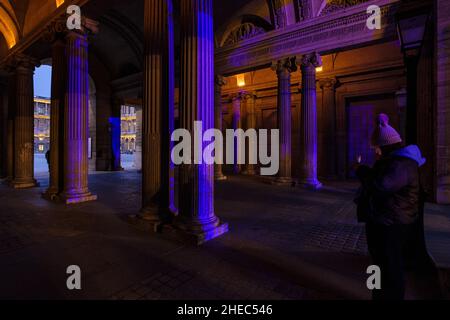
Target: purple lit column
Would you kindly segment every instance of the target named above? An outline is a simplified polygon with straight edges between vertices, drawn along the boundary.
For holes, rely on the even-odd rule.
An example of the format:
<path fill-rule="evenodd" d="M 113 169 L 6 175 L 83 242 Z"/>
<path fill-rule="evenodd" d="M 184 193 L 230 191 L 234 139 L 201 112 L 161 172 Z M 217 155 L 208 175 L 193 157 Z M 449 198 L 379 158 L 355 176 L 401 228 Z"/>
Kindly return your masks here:
<path fill-rule="evenodd" d="M 274 71 L 276 71 L 278 78 L 278 96 L 277 100 L 278 118 L 278 128 L 280 131 L 280 167 L 278 176 L 274 183 L 282 185 L 291 185 L 292 183 L 291 165 L 292 147 L 292 111 L 291 88 L 291 73 L 297 70 L 295 58 L 288 58 L 274 63 L 272 67 Z"/>
<path fill-rule="evenodd" d="M 222 125 L 223 120 L 222 113 L 223 113 L 222 106 L 222 88 L 226 83 L 225 79 L 221 76 L 217 74 L 215 81 L 215 128 L 221 131 L 223 130 Z M 223 168 L 222 164 L 215 164 L 215 180 L 226 180 L 227 178 L 223 173 Z M 217 146 L 218 147 L 223 148 L 223 146 Z"/>
<path fill-rule="evenodd" d="M 202 121 L 203 132 L 214 127 L 214 42 L 213 19 L 213 0 L 181 0 L 181 17 L 180 21 L 181 37 L 181 66 L 180 113 L 181 127 L 194 134 L 194 121 Z M 195 155 L 193 146 L 192 164 L 180 165 L 179 214 L 174 224 L 187 234 L 192 236 L 198 244 L 219 236 L 228 231 L 228 225 L 221 223 L 214 210 L 214 165 L 200 164 L 194 164 L 194 158 L 202 158 L 202 150 L 198 150 L 199 154 Z M 205 148 L 209 143 L 204 143 Z"/>
<path fill-rule="evenodd" d="M 248 93 L 244 95 L 245 104 L 246 108 L 246 129 L 256 129 L 256 114 L 255 109 L 256 97 L 256 92 L 251 92 L 253 93 Z M 256 175 L 255 164 L 250 164 L 250 158 L 251 157 L 247 156 L 247 163 L 243 172 L 244 175 Z M 248 148 L 245 150 L 248 150 L 248 154 L 251 154 L 251 152 L 257 153 L 257 146 L 252 144 L 248 141 Z"/>
<path fill-rule="evenodd" d="M 232 124 L 233 128 L 235 131 L 241 129 L 242 129 L 242 124 L 241 111 L 243 94 L 239 93 L 232 98 Z M 241 168 L 242 168 L 241 164 L 238 163 L 238 152 L 239 150 L 237 142 L 237 138 L 235 138 L 234 149 L 234 159 L 233 170 L 234 174 L 238 174 L 241 173 Z"/>
<path fill-rule="evenodd" d="M 37 186 L 37 182 L 34 178 L 34 99 L 33 78 L 35 66 L 39 65 L 38 61 L 30 57 L 24 55 L 20 55 L 16 57 L 17 68 L 16 66 L 16 110 L 14 124 L 14 178 L 10 185 L 17 189 L 31 188 Z"/>
<path fill-rule="evenodd" d="M 300 184 L 308 188 L 319 189 L 323 186 L 319 181 L 317 175 L 317 143 L 318 139 L 317 112 L 316 72 L 316 68 L 322 65 L 320 54 L 315 53 L 305 55 L 301 58 L 302 88 L 302 101 L 301 120 L 300 124 L 301 128 L 301 153 Z"/>
<path fill-rule="evenodd" d="M 320 168 L 323 169 L 323 175 L 335 179 L 337 170 L 336 148 L 337 141 L 336 140 L 336 114 L 335 91 L 337 80 L 333 78 L 329 78 L 327 79 L 322 79 L 318 82 L 322 91 L 322 106 L 323 104 L 322 113 L 322 121 L 321 125 L 323 138 L 323 155 L 320 159 L 323 163 Z"/>
<path fill-rule="evenodd" d="M 61 200 L 68 204 L 92 201 L 96 200 L 97 196 L 90 193 L 88 187 L 88 135 L 89 127 L 88 122 L 89 116 L 88 112 L 89 98 L 88 59 L 88 41 L 87 34 L 84 30 L 79 32 L 69 32 L 66 37 L 67 77 L 67 81 L 64 114 L 64 190 L 61 196 Z"/>
<path fill-rule="evenodd" d="M 43 196 L 47 199 L 52 200 L 56 199 L 59 194 L 63 191 L 64 185 L 64 173 L 63 169 L 64 155 L 64 134 L 63 130 L 64 124 L 64 110 L 66 86 L 66 71 L 65 42 L 59 38 L 52 45 L 52 81 L 51 100 L 50 135 L 50 183 L 49 187 Z"/>
<path fill-rule="evenodd" d="M 124 102 L 120 99 L 113 99 L 111 116 L 109 120 L 109 133 L 111 146 L 110 149 L 111 154 L 111 158 L 110 171 L 123 171 L 121 164 L 121 108 Z"/>
<path fill-rule="evenodd" d="M 171 134 L 173 130 L 174 112 L 174 73 L 173 14 L 172 0 L 145 0 L 144 24 L 145 46 L 144 64 L 143 113 L 143 129 L 142 134 L 143 150 L 142 169 L 143 185 L 141 217 L 148 221 L 158 223 L 170 218 L 176 210 L 174 206 L 174 183 L 173 166 L 170 159 L 171 145 Z"/>

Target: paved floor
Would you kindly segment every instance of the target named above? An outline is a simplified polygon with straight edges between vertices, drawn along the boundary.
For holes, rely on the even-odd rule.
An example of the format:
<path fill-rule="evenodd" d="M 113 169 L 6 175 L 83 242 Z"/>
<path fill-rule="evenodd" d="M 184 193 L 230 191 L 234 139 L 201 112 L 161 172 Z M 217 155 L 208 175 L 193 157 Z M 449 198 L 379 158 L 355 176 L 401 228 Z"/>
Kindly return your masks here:
<path fill-rule="evenodd" d="M 99 201 L 70 207 L 49 203 L 38 196 L 48 184 L 48 177 L 42 173 L 37 175 L 41 188 L 18 191 L 0 185 L 0 298 L 17 299 L 239 299 L 369 299 L 370 293 L 366 288 L 366 268 L 370 265 L 362 226 L 355 224 L 352 186 L 334 186 L 318 192 L 269 185 L 255 179 L 235 177 L 216 185 L 216 211 L 221 218 L 230 224 L 230 233 L 201 247 L 187 245 L 164 235 L 157 235 L 142 231 L 129 224 L 127 217 L 138 212 L 140 201 L 140 178 L 137 172 L 114 173 L 99 173 L 90 176 L 91 190 L 99 196 Z M 447 208 L 433 206 L 431 227 L 435 233 L 431 240 L 439 244 L 441 255 L 450 235 L 450 220 Z M 79 265 L 82 271 L 82 291 L 68 291 L 66 285 L 66 268 L 70 265 Z M 409 298 L 423 297 L 423 290 L 408 290 Z"/>

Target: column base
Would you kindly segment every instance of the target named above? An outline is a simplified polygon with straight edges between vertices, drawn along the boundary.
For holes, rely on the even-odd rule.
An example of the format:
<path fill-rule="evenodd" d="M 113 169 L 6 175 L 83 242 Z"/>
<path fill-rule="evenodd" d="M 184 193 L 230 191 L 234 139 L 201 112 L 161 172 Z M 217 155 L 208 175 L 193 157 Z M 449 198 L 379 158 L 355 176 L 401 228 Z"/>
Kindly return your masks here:
<path fill-rule="evenodd" d="M 72 204 L 76 204 L 98 200 L 98 196 L 90 193 L 89 191 L 88 193 L 78 194 L 64 194 L 64 193 L 60 195 L 58 201 L 68 205 Z"/>
<path fill-rule="evenodd" d="M 299 187 L 300 187 L 311 190 L 318 190 L 322 189 L 323 185 L 319 180 L 315 179 L 313 180 L 300 180 L 298 183 Z"/>
<path fill-rule="evenodd" d="M 436 200 L 438 204 L 450 204 L 450 176 L 444 176 L 446 177 L 441 177 L 438 182 L 438 185 L 436 191 Z"/>
<path fill-rule="evenodd" d="M 39 187 L 39 183 L 34 179 L 30 180 L 23 181 L 19 180 L 11 180 L 9 186 L 15 189 L 27 189 L 37 187 Z"/>
<path fill-rule="evenodd" d="M 163 210 L 157 207 L 149 207 L 141 208 L 141 212 L 137 215 L 129 217 L 134 219 L 133 223 L 137 223 L 143 228 L 152 230 L 155 232 L 160 232 L 162 225 L 170 223 L 177 214 L 176 210 L 173 208 Z"/>
<path fill-rule="evenodd" d="M 294 184 L 294 180 L 290 177 L 277 177 L 272 181 L 272 185 L 281 186 L 293 186 Z"/>
<path fill-rule="evenodd" d="M 180 217 L 175 220 L 173 226 L 179 236 L 191 243 L 198 245 L 200 245 L 219 237 L 227 233 L 229 229 L 228 223 L 224 223 L 220 221 L 216 216 L 212 221 L 203 224 L 190 222 Z"/>

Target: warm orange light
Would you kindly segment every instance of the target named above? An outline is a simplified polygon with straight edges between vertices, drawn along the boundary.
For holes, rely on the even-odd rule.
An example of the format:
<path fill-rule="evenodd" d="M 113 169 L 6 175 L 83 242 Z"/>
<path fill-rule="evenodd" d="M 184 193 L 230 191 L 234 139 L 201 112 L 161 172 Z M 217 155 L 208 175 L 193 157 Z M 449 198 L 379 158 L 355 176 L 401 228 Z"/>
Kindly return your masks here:
<path fill-rule="evenodd" d="M 316 72 L 322 72 L 323 70 L 323 66 L 318 67 L 316 68 Z"/>
<path fill-rule="evenodd" d="M 236 76 L 237 82 L 238 87 L 244 87 L 246 85 L 245 78 L 245 74 L 240 74 Z"/>
<path fill-rule="evenodd" d="M 64 0 L 56 0 L 56 6 L 57 8 L 61 6 L 64 2 Z"/>
<path fill-rule="evenodd" d="M 0 7 L 0 33 L 2 33 L 7 43 L 9 49 L 15 46 L 18 40 L 19 35 L 16 27 L 14 22 L 9 15 L 5 9 L 1 6 Z"/>

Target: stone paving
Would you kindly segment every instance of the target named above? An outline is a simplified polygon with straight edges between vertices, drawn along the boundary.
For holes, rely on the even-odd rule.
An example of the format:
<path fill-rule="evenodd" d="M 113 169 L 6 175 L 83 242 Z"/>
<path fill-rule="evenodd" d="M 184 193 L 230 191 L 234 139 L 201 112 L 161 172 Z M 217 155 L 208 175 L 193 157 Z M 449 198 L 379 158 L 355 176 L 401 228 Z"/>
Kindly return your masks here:
<path fill-rule="evenodd" d="M 142 231 L 128 223 L 128 216 L 139 211 L 140 195 L 140 178 L 137 172 L 114 173 L 98 173 L 90 176 L 91 191 L 99 196 L 99 201 L 68 207 L 47 202 L 39 197 L 49 182 L 44 172 L 37 175 L 41 188 L 18 191 L 0 185 L 0 298 L 7 299 L 211 299 L 370 299 L 370 292 L 365 288 L 366 268 L 370 265 L 362 226 L 355 223 L 355 209 L 352 201 L 353 195 L 349 190 L 330 188 L 317 192 L 306 191 L 298 188 L 276 187 L 251 178 L 233 177 L 216 185 L 216 211 L 221 218 L 230 224 L 230 233 L 200 247 L 194 247 L 167 236 Z M 82 291 L 68 291 L 66 285 L 66 267 L 74 264 L 80 266 L 82 271 Z M 437 206 L 431 210 L 441 216 L 440 227 L 447 211 Z"/>

